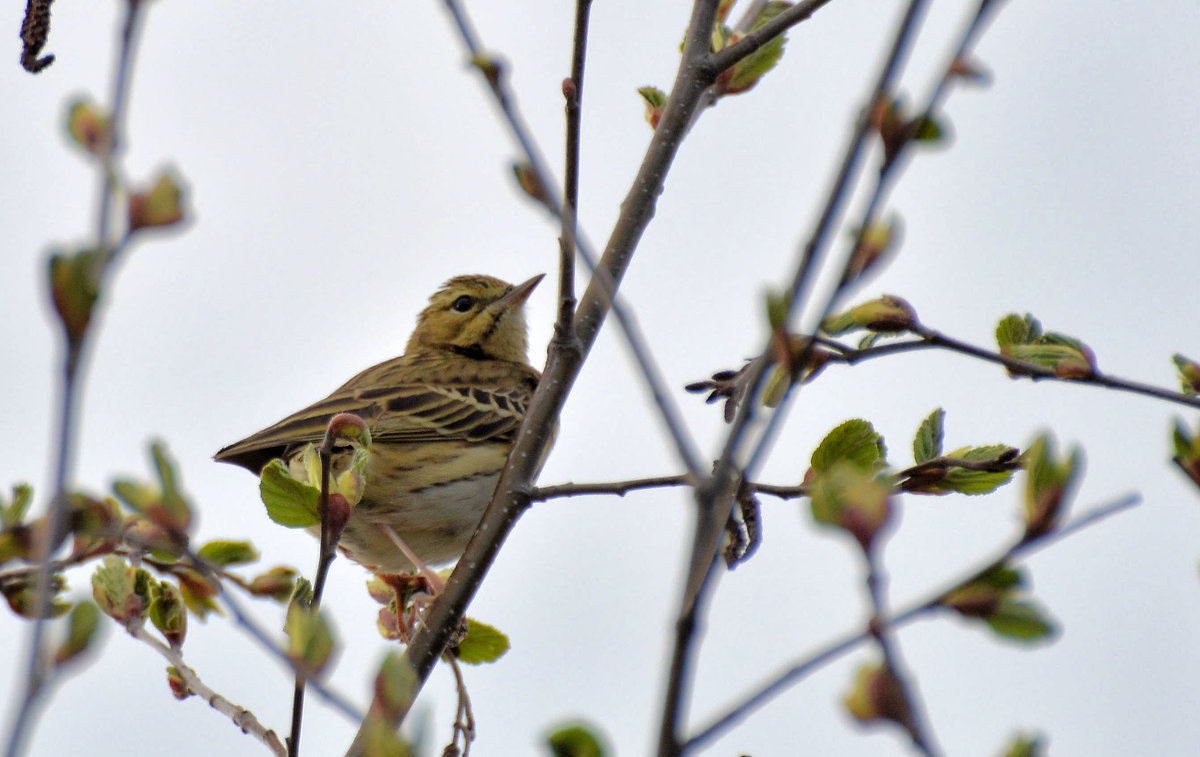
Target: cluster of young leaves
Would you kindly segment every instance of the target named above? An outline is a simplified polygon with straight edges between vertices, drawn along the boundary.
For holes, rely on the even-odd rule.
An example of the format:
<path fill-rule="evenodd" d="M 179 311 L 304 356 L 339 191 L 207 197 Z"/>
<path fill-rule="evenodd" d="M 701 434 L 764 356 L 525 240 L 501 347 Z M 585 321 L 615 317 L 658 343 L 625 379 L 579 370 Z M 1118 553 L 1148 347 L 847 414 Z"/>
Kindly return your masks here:
<path fill-rule="evenodd" d="M 1024 595 L 1028 585 L 1025 573 L 1019 569 L 1000 564 L 950 591 L 939 600 L 940 605 L 955 611 L 965 618 L 981 620 L 998 636 L 1011 640 L 1028 642 L 1052 639 L 1057 633 L 1057 627 L 1042 608 Z"/>
<path fill-rule="evenodd" d="M 1077 339 L 1052 332 L 1043 332 L 1040 322 L 1030 314 L 1021 315 L 1009 314 L 1000 321 L 996 329 L 995 336 L 1002 355 L 1029 363 L 1049 371 L 1058 378 L 1084 379 L 1093 377 L 1097 374 L 1095 356 L 1089 347 Z M 1010 376 L 1037 375 L 1009 365 L 1008 370 Z"/>
<path fill-rule="evenodd" d="M 338 645 L 329 618 L 313 604 L 313 588 L 307 579 L 299 577 L 288 605 L 284 629 L 287 639 L 286 653 L 293 662 L 309 676 L 318 675 L 330 662 Z"/>
<path fill-rule="evenodd" d="M 864 419 L 850 419 L 828 433 L 812 454 L 805 477 L 813 519 L 817 524 L 840 529 L 855 539 L 870 565 L 883 533 L 895 520 L 895 496 L 902 492 L 917 494 L 987 494 L 1010 482 L 1015 468 L 1023 467 L 1027 471 L 1023 506 L 1025 529 L 1018 543 L 1040 539 L 1057 527 L 1067 497 L 1081 467 L 1078 451 L 1059 459 L 1048 436 L 1038 437 L 1024 454 L 1006 444 L 964 447 L 943 454 L 944 412 L 939 407 L 921 422 L 912 442 L 915 465 L 897 472 L 888 462 L 885 439 Z M 948 608 L 971 620 L 981 621 L 1001 638 L 1025 642 L 1051 639 L 1058 629 L 1043 609 L 1027 597 L 1025 574 L 1002 562 L 966 580 L 927 606 Z M 903 685 L 886 661 L 871 662 L 861 667 L 843 703 L 852 716 L 862 722 L 887 721 L 915 734 L 912 710 Z"/>
<path fill-rule="evenodd" d="M 295 475 L 281 459 L 274 459 L 265 466 L 260 477 L 260 496 L 272 521 L 289 528 L 312 528 L 320 525 L 321 464 L 316 445 L 310 443 L 301 454 L 302 472 Z M 331 504 L 338 496 L 351 509 L 360 502 L 366 485 L 365 471 L 369 456 L 368 447 L 359 447 L 354 450 L 349 466 L 336 476 L 331 476 L 329 493 Z"/>
<path fill-rule="evenodd" d="M 382 606 L 378 612 L 377 626 L 381 635 L 386 639 L 407 642 L 409 629 L 417 619 L 422 604 L 428 597 L 423 578 L 404 575 L 376 574 L 367 583 L 369 595 Z M 447 654 L 464 663 L 474 665 L 496 662 L 510 649 L 510 641 L 504 633 L 489 624 L 467 617 L 465 629 L 448 649 Z"/>
<path fill-rule="evenodd" d="M 894 295 L 884 295 L 876 299 L 861 303 L 845 311 L 825 318 L 821 324 L 821 331 L 828 336 L 839 336 L 861 330 L 868 332 L 859 343 L 859 349 L 870 347 L 882 336 L 901 334 L 913 330 L 918 323 L 916 311 L 905 299 Z"/>
<path fill-rule="evenodd" d="M 52 252 L 49 264 L 49 277 L 52 300 L 63 325 L 68 344 L 77 349 L 88 329 L 102 288 L 103 277 L 118 251 L 106 240 L 98 240 L 99 245 Z M 173 170 L 167 168 L 140 187 L 127 189 L 122 178 L 112 166 L 105 166 L 111 180 L 126 196 L 124 241 L 133 239 L 144 230 L 175 226 L 185 219 L 185 198 L 181 180 Z M 82 149 L 87 158 L 103 162 L 110 161 L 112 117 L 89 100 L 81 98 L 69 105 L 66 128 L 71 141 Z"/>
<path fill-rule="evenodd" d="M 805 479 L 810 491 L 813 518 L 820 524 L 839 527 L 849 532 L 865 550 L 869 548 L 890 517 L 893 495 L 900 492 L 941 495 L 951 493 L 974 495 L 991 493 L 1011 480 L 1013 470 L 1021 465 L 1016 448 L 1001 444 L 962 447 L 944 455 L 942 450 L 944 411 L 938 407 L 920 424 L 912 443 L 915 465 L 897 471 L 888 464 L 884 439 L 867 420 L 850 419 L 828 433 L 813 453 Z"/>
<path fill-rule="evenodd" d="M 776 66 L 782 57 L 787 40 L 787 33 L 781 33 L 752 53 L 720 73 L 709 91 L 709 103 L 714 104 L 723 97 L 747 92 L 756 86 L 768 72 Z M 747 34 L 729 27 L 726 23 L 736 0 L 721 0 L 716 15 L 710 50 L 717 53 L 744 38 Z M 667 101 L 667 94 L 657 87 L 647 85 L 636 90 L 643 100 L 645 111 L 645 118 L 652 128 L 657 128 Z M 770 0 L 759 7 L 754 18 L 743 23 L 751 33 L 794 4 L 784 0 Z"/>
<path fill-rule="evenodd" d="M 54 618 L 70 612 L 55 658 L 59 665 L 78 656 L 94 642 L 101 610 L 130 631 L 149 620 L 169 644 L 179 647 L 186 637 L 188 612 L 203 620 L 212 611 L 221 612 L 213 599 L 220 593 L 219 579 L 231 581 L 253 596 L 285 601 L 291 595 L 296 571 L 282 565 L 245 580 L 227 569 L 256 563 L 260 555 L 249 542 L 216 540 L 202 544 L 192 553 L 189 543 L 193 509 L 180 485 L 174 462 L 161 444 L 154 443 L 150 449 L 156 480 L 152 482 L 121 478 L 113 484 L 114 496 L 100 499 L 77 493 L 68 500 L 68 536 L 72 539 L 70 551 L 57 561 L 49 584 L 53 597 L 46 614 Z M 26 517 L 34 492 L 26 485 L 14 486 L 12 500 L 0 503 L 0 567 L 0 589 L 15 614 L 31 619 L 35 614 L 37 571 L 33 566 L 50 529 L 46 516 L 27 523 Z M 93 600 L 70 603 L 59 598 L 68 588 L 66 569 L 100 561 L 91 579 Z M 14 561 L 25 565 L 7 568 Z"/>

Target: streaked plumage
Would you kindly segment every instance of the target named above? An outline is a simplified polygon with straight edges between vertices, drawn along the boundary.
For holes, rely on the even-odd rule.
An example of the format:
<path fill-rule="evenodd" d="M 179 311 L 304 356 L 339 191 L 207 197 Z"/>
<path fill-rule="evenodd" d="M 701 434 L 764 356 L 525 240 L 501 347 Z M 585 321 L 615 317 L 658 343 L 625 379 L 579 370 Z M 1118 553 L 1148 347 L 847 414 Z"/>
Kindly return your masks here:
<path fill-rule="evenodd" d="M 339 413 L 354 413 L 365 420 L 373 437 L 365 491 L 341 537 L 340 546 L 351 558 L 374 570 L 397 572 L 415 568 L 378 526 L 381 522 L 390 526 L 424 563 L 446 563 L 459 557 L 489 500 L 540 375 L 529 365 L 523 304 L 541 276 L 515 287 L 492 277 L 475 275 L 454 277 L 430 298 L 402 355 L 362 371 L 328 397 L 243 440 L 219 450 L 214 459 L 241 465 L 257 475 L 269 460 L 282 457 L 295 471 L 305 445 L 322 440 L 329 418 Z M 334 457 L 334 471 L 349 458 L 347 454 Z"/>

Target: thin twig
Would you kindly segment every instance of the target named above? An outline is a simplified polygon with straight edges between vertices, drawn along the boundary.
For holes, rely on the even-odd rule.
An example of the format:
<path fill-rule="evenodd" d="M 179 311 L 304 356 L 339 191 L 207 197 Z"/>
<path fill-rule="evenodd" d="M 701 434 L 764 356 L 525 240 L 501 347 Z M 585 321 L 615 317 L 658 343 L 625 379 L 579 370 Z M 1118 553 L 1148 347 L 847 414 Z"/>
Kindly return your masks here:
<path fill-rule="evenodd" d="M 452 742 L 442 754 L 454 754 L 469 757 L 471 745 L 474 741 L 476 736 L 476 724 L 469 695 L 459 661 L 453 656 L 447 656 L 446 659 L 455 679 L 457 699 L 456 714 L 453 730 Z M 460 736 L 463 742 L 461 750 L 452 752 L 452 748 L 457 750 Z"/>
<path fill-rule="evenodd" d="M 803 0 L 785 10 L 755 30 L 747 32 L 745 37 L 719 51 L 710 54 L 708 62 L 719 74 L 755 52 L 781 33 L 807 20 L 831 0 Z"/>
<path fill-rule="evenodd" d="M 608 494 L 623 496 L 628 492 L 646 489 L 685 486 L 693 484 L 693 480 L 687 473 L 673 476 L 664 476 L 622 481 L 578 484 L 572 483 L 534 488 L 529 498 L 534 501 L 542 501 L 556 498 L 595 494 Z"/>
<path fill-rule="evenodd" d="M 225 572 L 202 558 L 195 552 L 185 545 L 177 545 L 182 552 L 181 560 L 186 558 L 186 566 L 194 569 L 212 581 L 218 592 L 217 596 L 231 612 L 235 622 L 271 656 L 280 661 L 287 670 L 298 673 L 300 668 L 284 649 L 274 642 L 269 634 L 255 622 L 221 580 Z M 326 703 L 353 722 L 361 722 L 365 715 L 344 696 L 330 688 L 318 678 L 308 680 L 308 688 L 315 690 Z M 143 557 L 142 560 L 153 567 L 157 561 Z M 125 533 L 123 537 L 127 541 L 132 541 L 129 534 Z M 149 549 L 151 544 L 142 544 L 143 548 Z"/>
<path fill-rule="evenodd" d="M 220 598 L 233 614 L 236 624 L 243 628 L 266 651 L 282 663 L 288 670 L 299 672 L 299 667 L 287 654 L 249 615 L 221 582 L 217 582 Z M 312 678 L 307 681 L 307 689 L 313 690 L 328 704 L 352 722 L 362 722 L 366 716 L 349 699 L 332 689 L 318 678 Z M 193 554 L 194 563 L 199 564 L 204 561 L 197 561 Z"/>
<path fill-rule="evenodd" d="M 529 496 L 534 502 L 560 498 L 587 495 L 610 495 L 623 496 L 630 492 L 648 489 L 693 486 L 697 483 L 688 473 L 673 475 L 604 482 L 572 483 L 535 487 Z M 1021 467 L 1021 463 L 1014 449 L 1011 455 L 1000 455 L 993 459 L 975 460 L 951 456 L 941 456 L 918 463 L 898 471 L 893 475 L 896 480 L 902 482 L 932 470 L 956 468 L 984 472 L 1002 472 L 1015 470 Z M 746 485 L 751 491 L 783 499 L 792 499 L 808 496 L 808 487 L 804 485 L 778 485 L 759 482 L 747 482 Z"/>
<path fill-rule="evenodd" d="M 333 428 L 342 416 L 335 416 L 328 425 L 323 441 L 317 448 L 321 469 L 321 480 L 319 497 L 320 533 L 318 562 L 311 601 L 307 603 L 310 610 L 315 613 L 319 609 L 330 566 L 336 556 L 336 548 L 345 520 L 335 525 L 331 521 L 330 494 L 331 466 L 336 437 Z M 291 728 L 287 743 L 289 757 L 298 757 L 303 714 L 304 695 L 308 675 L 297 667 L 294 684 Z"/>
<path fill-rule="evenodd" d="M 852 650 L 873 637 L 867 630 L 843 636 L 822 646 L 773 675 L 687 740 L 685 750 L 690 751 L 704 745 L 746 718 L 780 693 L 820 667 Z M 982 567 L 966 572 L 951 585 L 928 594 L 924 598 L 908 604 L 906 608 L 887 619 L 886 624 L 894 629 L 904 626 L 934 610 L 949 592 L 968 584 L 997 567 L 1027 556 L 1032 553 L 1049 546 L 1137 504 L 1140 499 L 1134 495 L 1128 495 L 1111 503 L 1100 506 L 1033 540 L 1018 539 L 998 556 L 986 562 Z"/>
<path fill-rule="evenodd" d="M 919 324 L 914 324 L 912 330 L 920 339 L 887 343 L 859 349 L 825 338 L 817 339 L 821 344 L 837 351 L 833 359 L 850 365 L 893 354 L 938 348 L 970 356 L 1005 367 L 1016 377 L 1026 376 L 1034 380 L 1048 380 L 1095 386 L 1151 397 L 1187 407 L 1200 409 L 1200 396 L 1188 394 L 1094 371 L 1088 375 L 1074 376 L 1059 376 L 1050 368 L 961 341 Z"/>
<path fill-rule="evenodd" d="M 580 256 L 593 275 L 591 284 L 597 286 L 606 297 L 645 384 L 659 412 L 660 417 L 683 465 L 695 475 L 699 475 L 701 457 L 662 374 L 629 306 L 617 293 L 617 287 L 607 269 L 598 267 L 592 246 L 583 232 L 576 227 L 575 243 Z M 509 91 L 507 78 L 502 68 L 489 70 L 477 66 L 488 85 L 510 131 L 520 148 L 540 187 L 549 188 L 556 185 L 531 133 L 522 118 L 513 93 Z M 471 59 L 478 61 L 483 60 L 483 49 L 462 4 L 457 0 L 442 0 L 453 19 Z M 564 209 L 558 196 L 551 191 L 546 191 L 542 199 L 544 205 L 553 216 L 561 220 Z"/>
<path fill-rule="evenodd" d="M 66 339 L 59 413 L 54 489 L 47 518 L 49 526 L 45 542 L 38 545 L 41 568 L 38 573 L 33 627 L 30 633 L 25 692 L 16 712 L 6 752 L 9 757 L 14 757 L 21 752 L 30 727 L 36 699 L 53 669 L 44 653 L 45 619 L 51 600 L 51 559 L 65 535 L 70 483 L 73 473 L 84 358 L 98 319 L 94 316 L 78 337 Z M 114 189 L 111 181 L 118 136 L 122 127 L 127 106 L 127 85 L 133 60 L 141 0 L 127 0 L 120 46 L 115 66 L 108 135 L 102 144 L 100 197 L 96 223 L 96 245 L 102 256 L 98 285 L 102 284 L 121 244 L 109 246 L 109 210 Z"/>
<path fill-rule="evenodd" d="M 202 698 L 215 710 L 229 718 L 243 732 L 256 738 L 269 748 L 275 755 L 282 757 L 287 751 L 275 731 L 264 727 L 254 714 L 245 708 L 234 704 L 206 685 L 184 661 L 179 649 L 165 644 L 148 632 L 144 626 L 139 625 L 129 629 L 132 636 L 152 648 L 173 666 L 184 682 L 189 692 Z"/>
<path fill-rule="evenodd" d="M 576 304 L 574 284 L 578 226 L 578 205 L 582 102 L 588 26 L 591 0 L 577 0 L 573 45 L 571 75 L 563 84 L 566 128 L 564 185 L 561 218 L 559 312 L 555 327 L 556 348 L 578 350 L 579 345 L 575 335 L 573 318 Z"/>
<path fill-rule="evenodd" d="M 883 658 L 884 669 L 898 689 L 904 706 L 904 712 L 900 714 L 901 724 L 908 732 L 916 748 L 927 757 L 937 757 L 940 753 L 933 738 L 931 729 L 924 717 L 919 697 L 913 696 L 913 687 L 903 666 L 892 635 L 894 629 L 887 619 L 883 572 L 880 568 L 876 551 L 871 545 L 864 550 L 864 556 L 867 566 L 866 586 L 871 608 L 871 618 L 868 628 L 870 635 L 874 638 Z"/>

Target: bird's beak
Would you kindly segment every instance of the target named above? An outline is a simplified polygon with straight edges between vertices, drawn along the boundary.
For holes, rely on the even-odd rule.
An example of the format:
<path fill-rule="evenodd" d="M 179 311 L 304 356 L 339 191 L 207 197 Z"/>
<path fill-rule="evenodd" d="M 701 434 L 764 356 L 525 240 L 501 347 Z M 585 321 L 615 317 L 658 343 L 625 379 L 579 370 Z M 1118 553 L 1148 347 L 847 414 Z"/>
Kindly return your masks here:
<path fill-rule="evenodd" d="M 546 275 L 539 274 L 516 286 L 493 303 L 492 307 L 497 310 L 503 312 L 522 305 L 528 298 L 534 289 Z"/>

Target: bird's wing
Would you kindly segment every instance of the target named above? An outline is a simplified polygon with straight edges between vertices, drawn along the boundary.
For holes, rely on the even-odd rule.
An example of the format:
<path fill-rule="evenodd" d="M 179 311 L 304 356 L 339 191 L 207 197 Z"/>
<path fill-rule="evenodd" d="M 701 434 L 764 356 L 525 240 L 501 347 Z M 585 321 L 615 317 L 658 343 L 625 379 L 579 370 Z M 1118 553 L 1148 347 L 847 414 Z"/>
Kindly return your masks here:
<path fill-rule="evenodd" d="M 265 429 L 219 451 L 214 459 L 240 465 L 256 473 L 271 459 L 285 455 L 291 449 L 323 439 L 328 421 L 338 413 L 353 413 L 367 422 L 374 443 L 417 443 L 425 441 L 450 440 L 482 441 L 511 439 L 522 420 L 536 381 L 536 372 L 530 369 L 504 381 L 484 382 L 475 379 L 471 384 L 409 383 L 385 386 L 353 379 L 329 397 Z"/>

